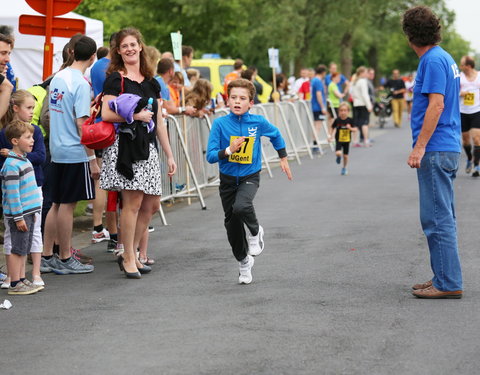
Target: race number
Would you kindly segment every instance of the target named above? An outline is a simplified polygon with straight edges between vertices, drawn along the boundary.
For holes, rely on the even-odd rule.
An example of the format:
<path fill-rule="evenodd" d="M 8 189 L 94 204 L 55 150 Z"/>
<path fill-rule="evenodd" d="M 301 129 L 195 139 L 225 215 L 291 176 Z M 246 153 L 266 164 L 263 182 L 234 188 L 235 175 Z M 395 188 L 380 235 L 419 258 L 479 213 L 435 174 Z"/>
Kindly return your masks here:
<path fill-rule="evenodd" d="M 351 133 L 349 129 L 339 129 L 339 142 L 343 143 L 345 142 L 349 143 L 351 140 L 351 136 L 350 138 Z"/>
<path fill-rule="evenodd" d="M 471 92 L 469 92 L 465 94 L 464 99 L 464 105 L 467 106 L 472 106 L 474 105 L 475 93 Z"/>
<path fill-rule="evenodd" d="M 229 156 L 229 161 L 231 162 L 243 164 L 252 164 L 253 158 L 253 148 L 255 140 L 255 137 L 245 137 L 244 136 L 245 140 L 238 151 L 234 153 Z M 241 137 L 239 136 L 230 136 L 230 144 L 234 140 Z"/>

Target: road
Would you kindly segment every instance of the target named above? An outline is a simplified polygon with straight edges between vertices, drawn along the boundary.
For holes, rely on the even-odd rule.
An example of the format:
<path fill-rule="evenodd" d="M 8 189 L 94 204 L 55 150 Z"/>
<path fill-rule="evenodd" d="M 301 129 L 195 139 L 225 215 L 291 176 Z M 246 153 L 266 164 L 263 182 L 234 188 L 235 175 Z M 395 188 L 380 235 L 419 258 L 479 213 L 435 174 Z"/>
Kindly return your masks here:
<path fill-rule="evenodd" d="M 465 294 L 462 300 L 419 300 L 410 295 L 410 286 L 431 278 L 426 241 L 419 225 L 417 175 L 405 164 L 411 144 L 408 126 L 398 129 L 390 127 L 374 132 L 375 142 L 372 148 L 352 149 L 348 176 L 342 176 L 331 152 L 320 158 L 302 160 L 302 165 L 291 162 L 295 180 L 290 183 L 277 167 L 272 180 L 264 173 L 255 203 L 259 219 L 265 230 L 266 251 L 255 261 L 253 284 L 246 286 L 237 285 L 238 266 L 229 249 L 223 224 L 221 204 L 216 190 L 206 198 L 207 210 L 203 212 L 197 204 L 180 207 L 168 213 L 169 226 L 161 227 L 159 219 L 155 218 L 156 231 L 151 234 L 150 253 L 157 261 L 153 272 L 139 280 L 127 280 L 118 269 L 111 254 L 104 253 L 105 243 L 90 246 L 83 251 L 94 257 L 96 269 L 93 274 L 69 276 L 45 275 L 47 290 L 32 296 L 8 296 L 14 306 L 10 311 L 0 310 L 0 329 L 2 341 L 0 368 L 1 374 L 203 374 L 207 375 L 296 374 L 442 374 L 469 375 L 478 373 L 480 366 L 480 294 L 480 271 L 477 202 L 480 183 L 460 170 L 456 185 L 459 241 L 465 281 Z"/>

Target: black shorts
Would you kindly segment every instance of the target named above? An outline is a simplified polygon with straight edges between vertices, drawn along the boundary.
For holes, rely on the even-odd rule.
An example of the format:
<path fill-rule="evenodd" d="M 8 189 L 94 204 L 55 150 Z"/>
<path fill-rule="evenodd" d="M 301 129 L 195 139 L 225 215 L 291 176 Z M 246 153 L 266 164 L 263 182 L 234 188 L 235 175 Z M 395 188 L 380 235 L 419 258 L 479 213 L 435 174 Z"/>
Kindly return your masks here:
<path fill-rule="evenodd" d="M 328 105 L 328 112 L 332 118 L 334 118 L 338 117 L 338 108 L 330 107 L 332 106 Z"/>
<path fill-rule="evenodd" d="M 84 200 L 91 200 L 95 198 L 95 191 L 94 182 L 90 175 L 89 162 L 75 163 L 70 164 L 66 163 L 58 163 L 52 162 L 50 176 L 52 202 L 57 204 L 64 203 L 72 203 Z"/>
<path fill-rule="evenodd" d="M 369 123 L 369 118 L 370 114 L 366 106 L 359 106 L 355 107 L 354 105 L 353 109 L 354 121 L 354 126 L 359 127 L 370 124 Z"/>
<path fill-rule="evenodd" d="M 349 153 L 349 147 L 350 143 L 348 142 L 336 142 L 336 149 L 334 150 L 338 151 L 343 150 L 343 155 L 348 155 Z"/>
<path fill-rule="evenodd" d="M 325 115 L 320 111 L 313 111 L 313 117 L 314 121 L 324 121 L 325 119 Z"/>
<path fill-rule="evenodd" d="M 468 132 L 470 129 L 474 128 L 479 129 L 480 127 L 480 112 L 476 112 L 476 113 L 469 114 L 461 113 L 461 124 L 462 132 Z"/>

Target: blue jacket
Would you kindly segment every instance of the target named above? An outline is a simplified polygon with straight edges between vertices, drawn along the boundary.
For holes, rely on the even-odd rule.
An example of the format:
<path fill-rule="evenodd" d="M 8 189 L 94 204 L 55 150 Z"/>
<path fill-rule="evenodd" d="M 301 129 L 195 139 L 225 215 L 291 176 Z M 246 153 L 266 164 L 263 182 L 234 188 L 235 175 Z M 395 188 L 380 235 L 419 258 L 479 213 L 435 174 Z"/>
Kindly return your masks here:
<path fill-rule="evenodd" d="M 27 154 L 27 158 L 32 164 L 34 169 L 36 181 L 38 186 L 43 186 L 44 180 L 43 165 L 46 159 L 46 150 L 45 146 L 44 139 L 42 132 L 38 126 L 32 124 L 34 127 L 34 144 L 32 152 Z M 12 146 L 6 138 L 5 133 L 5 128 L 0 131 L 0 149 L 5 148 L 12 150 Z M 2 167 L 6 159 L 5 157 L 0 156 L 0 168 Z"/>
<path fill-rule="evenodd" d="M 262 165 L 261 142 L 261 136 L 268 137 L 281 158 L 287 156 L 285 148 L 285 142 L 278 128 L 267 121 L 263 116 L 247 113 L 239 116 L 232 113 L 214 120 L 209 138 L 206 158 L 209 163 L 219 162 L 220 172 L 227 175 L 241 177 L 253 174 L 261 170 Z M 225 149 L 230 146 L 231 136 L 236 137 L 242 136 L 251 137 L 248 142 L 253 141 L 253 146 L 251 154 L 240 152 L 251 148 L 246 145 L 241 148 L 239 153 L 235 153 L 231 157 L 225 154 Z"/>

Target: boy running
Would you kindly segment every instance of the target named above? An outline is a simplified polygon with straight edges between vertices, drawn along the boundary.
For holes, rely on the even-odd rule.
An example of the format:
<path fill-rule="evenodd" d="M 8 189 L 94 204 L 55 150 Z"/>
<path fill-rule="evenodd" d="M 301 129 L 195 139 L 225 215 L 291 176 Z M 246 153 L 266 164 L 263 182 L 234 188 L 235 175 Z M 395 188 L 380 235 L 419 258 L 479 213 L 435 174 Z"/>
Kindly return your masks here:
<path fill-rule="evenodd" d="M 251 81 L 244 79 L 237 79 L 229 83 L 227 88 L 228 104 L 231 112 L 226 116 L 216 119 L 213 123 L 209 139 L 207 153 L 207 161 L 212 164 L 218 162 L 220 170 L 220 185 L 219 190 L 225 215 L 225 225 L 228 239 L 235 257 L 239 262 L 239 284 L 250 284 L 252 280 L 252 269 L 254 262 L 253 256 L 258 256 L 264 249 L 264 230 L 259 224 L 254 210 L 253 201 L 259 186 L 262 163 L 261 156 L 261 136 L 266 136 L 270 139 L 279 156 L 281 169 L 291 181 L 292 177 L 288 162 L 284 140 L 278 128 L 271 124 L 263 116 L 251 114 L 247 111 L 254 105 L 255 88 Z M 248 242 L 244 224 L 249 229 Z"/>
<path fill-rule="evenodd" d="M 359 129 L 353 126 L 353 120 L 348 117 L 350 109 L 350 105 L 343 101 L 338 108 L 338 117 L 334 121 L 332 125 L 332 132 L 330 138 L 335 137 L 336 145 L 336 163 L 340 164 L 342 157 L 343 152 L 343 166 L 341 171 L 341 175 L 347 175 L 348 173 L 347 167 L 348 161 L 349 147 L 351 140 L 351 132 Z"/>

